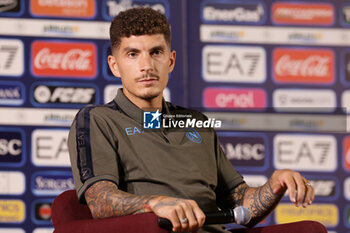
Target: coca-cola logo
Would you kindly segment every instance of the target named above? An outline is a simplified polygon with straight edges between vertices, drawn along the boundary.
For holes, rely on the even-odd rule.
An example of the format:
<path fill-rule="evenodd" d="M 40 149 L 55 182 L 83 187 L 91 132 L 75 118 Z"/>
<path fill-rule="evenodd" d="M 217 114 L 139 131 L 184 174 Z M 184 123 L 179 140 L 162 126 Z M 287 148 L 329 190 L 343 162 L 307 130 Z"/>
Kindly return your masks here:
<path fill-rule="evenodd" d="M 97 64 L 96 63 L 96 48 L 94 44 L 90 43 L 74 43 L 52 42 L 47 42 L 37 41 L 32 44 L 32 68 L 33 74 L 37 76 L 53 77 L 67 77 L 86 78 L 90 79 L 95 77 Z"/>
<path fill-rule="evenodd" d="M 320 50 L 310 49 L 289 49 L 279 48 L 274 50 L 273 54 L 274 68 L 274 77 L 277 82 L 298 83 L 318 83 L 323 84 L 332 83 L 334 79 L 334 55 L 332 51 L 327 49 Z"/>

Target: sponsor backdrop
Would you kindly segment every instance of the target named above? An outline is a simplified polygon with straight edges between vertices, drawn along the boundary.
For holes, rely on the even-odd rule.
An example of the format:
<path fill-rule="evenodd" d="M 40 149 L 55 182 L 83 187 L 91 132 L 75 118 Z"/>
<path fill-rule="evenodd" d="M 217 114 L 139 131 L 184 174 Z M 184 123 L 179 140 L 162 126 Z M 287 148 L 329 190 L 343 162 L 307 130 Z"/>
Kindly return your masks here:
<path fill-rule="evenodd" d="M 252 186 L 262 185 L 275 169 L 291 168 L 299 171 L 308 178 L 315 188 L 316 199 L 313 205 L 305 209 L 293 207 L 285 196 L 274 213 L 260 224 L 267 225 L 307 219 L 317 220 L 323 223 L 330 232 L 350 233 L 350 134 L 346 127 L 346 107 L 350 107 L 350 1 L 340 0 L 336 1 L 238 0 L 176 0 L 29 0 L 0 0 L 0 233 L 47 233 L 52 231 L 50 207 L 56 195 L 65 190 L 74 188 L 67 148 L 67 136 L 70 124 L 79 108 L 87 104 L 101 104 L 111 100 L 121 85 L 120 80 L 112 76 L 107 66 L 106 57 L 110 51 L 108 32 L 110 20 L 121 11 L 135 6 L 146 5 L 165 13 L 172 25 L 173 47 L 177 52 L 176 68 L 164 93 L 166 98 L 177 104 L 203 111 L 209 116 L 223 121 L 223 128 L 218 131 L 222 146 L 230 160 Z"/>

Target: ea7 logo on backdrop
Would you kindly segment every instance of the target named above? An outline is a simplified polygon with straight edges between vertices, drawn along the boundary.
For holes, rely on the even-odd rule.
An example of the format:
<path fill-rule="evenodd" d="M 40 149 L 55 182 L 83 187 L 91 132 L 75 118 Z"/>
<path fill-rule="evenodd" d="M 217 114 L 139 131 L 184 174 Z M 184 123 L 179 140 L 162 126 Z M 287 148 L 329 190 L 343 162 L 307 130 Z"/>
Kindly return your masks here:
<path fill-rule="evenodd" d="M 23 105 L 25 96 L 24 91 L 25 89 L 23 84 L 19 82 L 1 82 L 0 80 L 0 105 Z"/>
<path fill-rule="evenodd" d="M 233 164 L 238 167 L 242 166 L 243 167 L 247 167 L 251 168 L 256 167 L 263 167 L 265 164 L 265 141 L 263 137 L 250 136 L 238 135 L 219 135 L 219 139 L 223 149 L 227 157 L 231 162 Z"/>
<path fill-rule="evenodd" d="M 0 13 L 19 13 L 21 9 L 22 0 L 0 0 Z"/>
<path fill-rule="evenodd" d="M 34 105 L 83 105 L 96 103 L 96 89 L 93 87 L 84 86 L 73 84 L 69 84 L 63 83 L 63 85 L 59 85 L 62 83 L 54 83 L 52 84 L 38 84 L 34 85 L 33 90 L 33 95 Z"/>
<path fill-rule="evenodd" d="M 282 2 L 275 2 L 272 7 L 272 21 L 277 24 L 294 25 L 309 25 L 328 26 L 334 24 L 334 18 L 335 14 L 333 6 L 331 4 L 313 3 L 308 4 L 306 3 L 298 3 L 290 2 L 292 3 Z"/>
<path fill-rule="evenodd" d="M 32 190 L 35 195 L 51 195 L 55 196 L 66 190 L 70 189 L 74 189 L 74 182 L 71 174 L 67 174 L 67 172 L 38 172 L 33 175 L 32 180 Z"/>
<path fill-rule="evenodd" d="M 150 1 L 146 0 L 104 0 L 102 8 L 104 9 L 103 14 L 106 20 L 110 21 L 111 20 L 117 15 L 121 12 L 132 8 L 139 7 L 149 7 L 164 14 L 168 18 L 170 17 L 170 13 L 168 0 L 154 0 Z"/>
<path fill-rule="evenodd" d="M 278 48 L 273 51 L 273 72 L 275 81 L 282 83 L 294 83 L 317 84 L 330 84 L 334 81 L 335 75 L 335 60 L 333 51 L 329 49 L 298 49 Z"/>
<path fill-rule="evenodd" d="M 267 104 L 265 91 L 261 89 L 256 89 L 234 88 L 206 88 L 203 93 L 204 105 L 206 107 L 211 108 L 246 109 L 255 110 L 253 109 L 260 110 L 266 107 Z"/>
<path fill-rule="evenodd" d="M 294 134 L 278 134 L 274 139 L 274 164 L 277 169 L 293 169 L 301 171 L 319 171 L 321 172 L 326 171 L 330 172 L 336 170 L 337 166 L 337 146 L 335 138 L 330 135 L 307 135 L 302 134 L 298 135 Z"/>
<path fill-rule="evenodd" d="M 95 78 L 97 70 L 97 59 L 96 61 L 97 51 L 96 47 L 93 43 L 73 42 L 58 42 L 36 41 L 32 45 L 32 71 L 35 76 L 45 77 L 56 77 L 65 78 L 72 77 L 82 79 L 90 79 Z"/>
<path fill-rule="evenodd" d="M 24 158 L 23 150 L 24 146 L 24 140 L 23 135 L 20 131 L 12 130 L 11 131 L 4 128 L 0 128 L 0 166 L 4 166 L 9 165 L 19 166 L 23 160 Z"/>
<path fill-rule="evenodd" d="M 54 129 L 37 129 L 32 132 L 32 161 L 34 165 L 39 166 L 70 166 L 69 156 L 67 144 L 68 130 Z"/>
<path fill-rule="evenodd" d="M 206 23 L 211 22 L 239 24 L 261 24 L 265 21 L 266 17 L 264 6 L 260 3 L 244 3 L 242 0 L 242 3 L 234 3 L 212 2 L 206 3 L 202 10 L 202 18 Z"/>
<path fill-rule="evenodd" d="M 244 46 L 213 46 L 205 46 L 202 52 L 202 58 L 203 76 L 206 81 L 213 82 L 232 82 L 255 83 L 263 83 L 266 79 L 266 54 L 264 48 L 260 47 Z"/>
<path fill-rule="evenodd" d="M 4 39 L 0 39 L 0 76 L 19 76 L 23 74 L 24 70 L 24 48 L 23 44 L 21 40 L 14 39 L 12 40 Z"/>
<path fill-rule="evenodd" d="M 53 1 L 31 0 L 30 5 L 32 14 L 39 16 L 63 17 L 76 18 L 91 18 L 95 16 L 96 10 L 95 0 L 77 0 L 73 1 L 57 0 Z"/>

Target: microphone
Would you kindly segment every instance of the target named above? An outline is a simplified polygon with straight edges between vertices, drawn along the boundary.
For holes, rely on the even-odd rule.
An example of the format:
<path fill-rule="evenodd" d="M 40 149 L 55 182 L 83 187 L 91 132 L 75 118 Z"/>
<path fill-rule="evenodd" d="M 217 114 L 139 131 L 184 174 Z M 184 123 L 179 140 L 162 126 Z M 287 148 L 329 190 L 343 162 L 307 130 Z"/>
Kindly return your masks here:
<path fill-rule="evenodd" d="M 213 212 L 207 212 L 205 213 L 206 219 L 204 224 L 208 225 L 211 224 L 220 224 L 233 223 L 241 225 L 248 224 L 251 219 L 251 215 L 250 211 L 246 208 L 242 206 L 235 207 L 237 208 Z M 163 218 L 158 218 L 158 224 L 161 228 L 169 230 L 173 229 L 172 228 L 172 224 L 170 220 Z"/>

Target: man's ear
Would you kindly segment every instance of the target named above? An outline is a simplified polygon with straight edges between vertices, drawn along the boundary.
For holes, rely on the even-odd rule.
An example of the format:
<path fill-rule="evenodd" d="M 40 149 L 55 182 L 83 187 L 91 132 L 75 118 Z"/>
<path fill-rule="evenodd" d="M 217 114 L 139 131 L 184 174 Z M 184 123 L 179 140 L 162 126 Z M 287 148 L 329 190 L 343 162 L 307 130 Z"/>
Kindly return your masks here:
<path fill-rule="evenodd" d="M 169 67 L 169 72 L 170 74 L 173 70 L 175 66 L 176 55 L 176 51 L 174 50 L 170 52 Z"/>
<path fill-rule="evenodd" d="M 111 71 L 115 77 L 119 77 L 120 78 L 121 76 L 119 70 L 118 63 L 117 65 L 116 59 L 113 55 L 109 55 L 107 59 L 108 59 L 108 64 Z"/>

